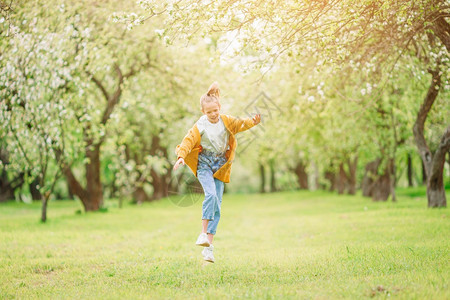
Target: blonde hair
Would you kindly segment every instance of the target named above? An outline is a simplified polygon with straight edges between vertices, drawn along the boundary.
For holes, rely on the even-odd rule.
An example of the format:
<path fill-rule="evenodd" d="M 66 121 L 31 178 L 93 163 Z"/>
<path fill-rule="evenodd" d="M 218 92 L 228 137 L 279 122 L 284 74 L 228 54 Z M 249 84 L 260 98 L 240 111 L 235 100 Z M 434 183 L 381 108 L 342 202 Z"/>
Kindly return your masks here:
<path fill-rule="evenodd" d="M 203 105 L 204 103 L 215 102 L 219 105 L 220 105 L 220 91 L 219 86 L 217 82 L 213 82 L 210 86 L 207 93 L 204 94 L 200 97 L 200 101 L 201 109 L 203 109 Z"/>

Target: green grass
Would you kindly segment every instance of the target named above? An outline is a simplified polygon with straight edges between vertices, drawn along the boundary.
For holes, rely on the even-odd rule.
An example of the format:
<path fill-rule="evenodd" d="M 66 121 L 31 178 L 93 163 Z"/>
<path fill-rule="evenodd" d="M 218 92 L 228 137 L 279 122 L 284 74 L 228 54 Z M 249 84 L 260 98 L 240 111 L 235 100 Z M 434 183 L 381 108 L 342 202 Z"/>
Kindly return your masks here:
<path fill-rule="evenodd" d="M 200 230 L 201 200 L 188 207 L 178 207 L 168 199 L 139 206 L 126 205 L 120 210 L 114 201 L 108 201 L 108 213 L 76 214 L 82 206 L 76 201 L 53 202 L 49 204 L 48 220 L 46 224 L 39 223 L 40 204 L 25 204 L 9 203 L 0 205 L 0 299 L 57 299 L 61 298 L 92 299 L 204 298 L 305 299 L 367 298 L 428 299 L 450 299 L 449 278 L 450 273 L 449 252 L 450 215 L 448 209 L 427 209 L 424 194 L 413 190 L 411 198 L 406 190 L 401 190 L 397 203 L 375 203 L 359 196 L 342 196 L 321 192 L 289 192 L 259 195 L 224 195 L 222 217 L 215 242 L 215 265 L 203 262 L 200 247 L 193 245 Z"/>

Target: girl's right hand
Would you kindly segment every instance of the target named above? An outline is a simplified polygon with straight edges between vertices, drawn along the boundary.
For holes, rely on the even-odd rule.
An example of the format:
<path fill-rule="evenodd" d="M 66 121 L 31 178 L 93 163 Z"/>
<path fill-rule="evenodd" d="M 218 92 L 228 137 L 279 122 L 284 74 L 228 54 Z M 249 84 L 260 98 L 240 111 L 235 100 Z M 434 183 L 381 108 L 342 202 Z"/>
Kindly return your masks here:
<path fill-rule="evenodd" d="M 175 164 L 173 168 L 174 171 L 178 169 L 180 165 L 185 165 L 184 159 L 183 158 L 179 158 L 177 162 Z"/>

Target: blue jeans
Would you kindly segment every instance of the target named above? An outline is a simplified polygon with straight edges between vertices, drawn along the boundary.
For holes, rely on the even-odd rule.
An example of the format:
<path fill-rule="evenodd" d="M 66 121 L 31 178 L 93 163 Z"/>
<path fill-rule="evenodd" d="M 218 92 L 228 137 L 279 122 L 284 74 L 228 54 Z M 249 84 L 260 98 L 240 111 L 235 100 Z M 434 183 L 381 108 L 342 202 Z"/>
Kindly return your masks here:
<path fill-rule="evenodd" d="M 207 229 L 207 233 L 216 234 L 216 230 L 220 219 L 220 214 L 222 199 L 224 188 L 224 182 L 213 177 L 213 174 L 221 167 L 225 164 L 226 160 L 225 155 L 217 155 L 204 149 L 203 149 L 198 158 L 197 177 L 203 188 L 205 196 L 202 206 L 202 219 L 206 219 L 209 220 Z"/>

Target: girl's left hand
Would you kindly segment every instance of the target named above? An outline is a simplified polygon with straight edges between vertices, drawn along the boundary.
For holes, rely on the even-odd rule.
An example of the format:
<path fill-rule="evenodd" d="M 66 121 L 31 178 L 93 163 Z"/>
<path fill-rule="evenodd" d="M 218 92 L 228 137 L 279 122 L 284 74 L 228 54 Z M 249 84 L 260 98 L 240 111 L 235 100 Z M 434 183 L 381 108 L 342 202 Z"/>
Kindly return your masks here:
<path fill-rule="evenodd" d="M 259 114 L 255 115 L 252 119 L 255 126 L 256 125 L 260 123 L 261 119 L 261 115 Z"/>
<path fill-rule="evenodd" d="M 175 164 L 173 168 L 174 172 L 175 171 L 179 168 L 180 164 L 181 166 L 186 164 L 185 163 L 185 162 L 183 158 L 179 158 Z"/>

